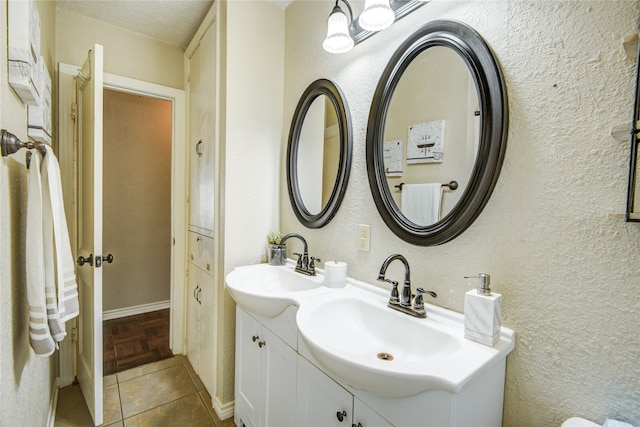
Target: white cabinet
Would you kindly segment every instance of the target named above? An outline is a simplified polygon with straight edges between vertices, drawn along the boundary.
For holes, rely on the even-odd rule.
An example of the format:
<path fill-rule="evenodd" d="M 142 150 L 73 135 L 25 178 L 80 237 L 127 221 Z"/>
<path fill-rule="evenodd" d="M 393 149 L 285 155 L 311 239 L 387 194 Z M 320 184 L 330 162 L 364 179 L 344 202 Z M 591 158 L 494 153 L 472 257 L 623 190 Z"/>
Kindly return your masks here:
<path fill-rule="evenodd" d="M 296 424 L 300 426 L 315 427 L 332 427 L 352 426 L 359 427 L 391 427 L 391 424 L 337 383 L 309 362 L 302 357 L 298 357 L 297 388 L 298 395 L 296 419 Z"/>
<path fill-rule="evenodd" d="M 214 224 L 215 164 L 216 87 L 216 26 L 215 19 L 203 36 L 199 45 L 189 60 L 189 135 L 190 187 L 189 195 L 190 205 L 190 212 L 189 221 L 190 229 L 209 236 L 213 236 Z"/>
<path fill-rule="evenodd" d="M 296 352 L 267 328 L 243 310 L 236 308 L 236 359 L 235 422 L 237 426 L 256 427 L 260 426 L 279 427 L 295 426 L 296 378 Z"/>
<path fill-rule="evenodd" d="M 214 325 L 215 321 L 215 299 L 213 271 L 206 251 L 192 251 L 191 248 L 213 248 L 213 239 L 190 232 L 189 241 L 199 244 L 190 248 L 188 271 L 187 318 L 187 356 L 191 364 L 210 394 L 213 394 L 215 357 Z"/>

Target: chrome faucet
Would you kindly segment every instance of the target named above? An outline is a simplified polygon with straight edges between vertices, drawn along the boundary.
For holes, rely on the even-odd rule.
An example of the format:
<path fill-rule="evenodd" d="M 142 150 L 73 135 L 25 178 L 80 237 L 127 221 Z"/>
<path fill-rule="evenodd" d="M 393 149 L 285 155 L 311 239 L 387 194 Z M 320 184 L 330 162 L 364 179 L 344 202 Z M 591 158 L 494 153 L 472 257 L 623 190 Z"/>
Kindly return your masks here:
<path fill-rule="evenodd" d="M 303 253 L 294 253 L 298 258 L 295 269 L 295 271 L 306 275 L 312 276 L 316 276 L 315 265 L 315 261 L 321 261 L 319 258 L 309 257 L 308 250 L 308 245 L 304 237 L 299 234 L 295 233 L 289 233 L 282 238 L 279 244 L 279 248 L 283 246 L 286 240 L 293 237 L 297 238 L 302 241 L 303 245 Z"/>
<path fill-rule="evenodd" d="M 423 295 L 427 294 L 437 299 L 437 293 L 430 291 L 426 291 L 422 288 L 417 288 L 415 298 L 412 305 L 412 297 L 410 277 L 410 268 L 408 262 L 405 257 L 399 254 L 395 254 L 388 257 L 382 264 L 378 278 L 379 281 L 387 282 L 392 284 L 391 295 L 388 302 L 388 307 L 416 317 L 423 318 L 427 318 L 426 310 L 424 307 Z M 398 282 L 385 278 L 386 271 L 388 267 L 393 260 L 398 260 L 402 262 L 405 268 L 405 276 L 401 296 L 398 291 Z"/>

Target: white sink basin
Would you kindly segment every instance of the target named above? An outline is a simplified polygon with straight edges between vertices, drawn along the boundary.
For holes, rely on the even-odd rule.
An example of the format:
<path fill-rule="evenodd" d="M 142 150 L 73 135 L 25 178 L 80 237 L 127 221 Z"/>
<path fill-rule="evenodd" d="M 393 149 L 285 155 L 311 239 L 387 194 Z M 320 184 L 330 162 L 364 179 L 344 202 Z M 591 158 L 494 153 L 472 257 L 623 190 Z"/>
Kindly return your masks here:
<path fill-rule="evenodd" d="M 299 306 L 299 298 L 316 293 L 322 289 L 323 278 L 319 276 L 310 277 L 294 271 L 292 265 L 280 266 L 273 266 L 265 263 L 237 268 L 226 276 L 226 285 L 231 295 L 238 305 L 249 312 L 266 317 L 274 317 L 280 314 L 288 307 L 292 305 Z"/>
<path fill-rule="evenodd" d="M 427 305 L 428 319 L 418 319 L 385 307 L 388 296 L 351 286 L 340 291 L 304 301 L 300 306 L 296 320 L 300 335 L 312 355 L 328 370 L 352 387 L 381 396 L 392 397 L 410 396 L 428 390 L 437 389 L 459 394 L 468 383 L 507 355 L 514 347 L 514 332 L 503 327 L 501 339 L 495 347 L 487 347 L 464 339 L 463 316 L 447 310 Z"/>

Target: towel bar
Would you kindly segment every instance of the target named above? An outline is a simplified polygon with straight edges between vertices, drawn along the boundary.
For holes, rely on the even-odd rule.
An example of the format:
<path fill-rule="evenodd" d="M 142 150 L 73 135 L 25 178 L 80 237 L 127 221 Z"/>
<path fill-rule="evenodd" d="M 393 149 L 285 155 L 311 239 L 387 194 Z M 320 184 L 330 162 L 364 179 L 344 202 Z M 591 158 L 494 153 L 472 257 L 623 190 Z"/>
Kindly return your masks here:
<path fill-rule="evenodd" d="M 1 155 L 4 157 L 14 154 L 22 148 L 27 148 L 28 150 L 37 149 L 42 154 L 43 158 L 46 154 L 45 144 L 31 141 L 23 142 L 13 134 L 4 129 L 0 130 L 0 139 Z M 31 151 L 28 151 L 26 155 L 26 163 L 28 169 L 30 167 L 31 157 Z"/>
<path fill-rule="evenodd" d="M 440 185 L 443 187 L 449 187 L 450 190 L 456 190 L 458 187 L 458 182 L 456 181 L 451 181 L 448 183 L 444 183 Z M 395 185 L 395 188 L 398 188 L 401 192 L 403 187 L 405 183 L 401 183 L 397 185 Z"/>

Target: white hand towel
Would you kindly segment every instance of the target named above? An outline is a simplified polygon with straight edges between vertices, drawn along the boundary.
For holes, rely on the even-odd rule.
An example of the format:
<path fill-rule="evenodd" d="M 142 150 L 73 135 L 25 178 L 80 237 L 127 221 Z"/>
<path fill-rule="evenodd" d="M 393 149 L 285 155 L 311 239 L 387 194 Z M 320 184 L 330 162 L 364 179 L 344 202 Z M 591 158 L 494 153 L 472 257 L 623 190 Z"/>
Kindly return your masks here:
<path fill-rule="evenodd" d="M 78 291 L 73 258 L 70 245 L 68 230 L 64 208 L 59 165 L 51 147 L 46 146 L 46 155 L 43 162 L 43 171 L 45 184 L 47 188 L 51 207 L 53 223 L 53 231 L 55 246 L 55 261 L 57 275 L 58 311 L 60 321 L 63 323 L 79 315 Z"/>
<path fill-rule="evenodd" d="M 50 333 L 55 342 L 60 342 L 66 335 L 64 323 L 60 321 L 56 291 L 55 266 L 55 252 L 53 232 L 53 221 L 48 186 L 43 181 L 42 188 L 42 223 L 43 239 L 44 285 L 47 316 Z"/>
<path fill-rule="evenodd" d="M 55 344 L 51 336 L 48 324 L 47 317 L 45 294 L 45 271 L 43 241 L 43 220 L 42 193 L 40 169 L 40 154 L 34 151 L 28 174 L 27 214 L 26 229 L 26 251 L 25 255 L 27 294 L 27 299 L 29 306 L 29 331 L 30 345 L 37 356 L 46 357 L 52 354 L 55 349 Z"/>
<path fill-rule="evenodd" d="M 424 226 L 436 223 L 440 218 L 440 211 L 442 196 L 442 185 L 439 183 L 428 183 L 426 184 L 404 184 L 402 188 L 401 211 L 406 218 L 415 224 Z"/>

